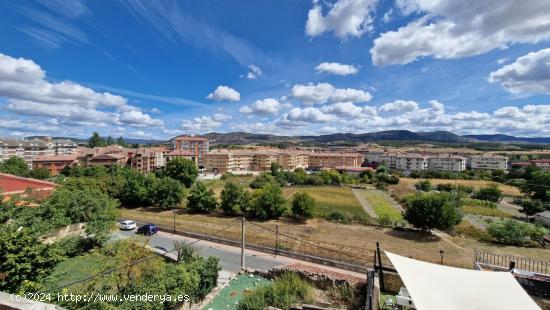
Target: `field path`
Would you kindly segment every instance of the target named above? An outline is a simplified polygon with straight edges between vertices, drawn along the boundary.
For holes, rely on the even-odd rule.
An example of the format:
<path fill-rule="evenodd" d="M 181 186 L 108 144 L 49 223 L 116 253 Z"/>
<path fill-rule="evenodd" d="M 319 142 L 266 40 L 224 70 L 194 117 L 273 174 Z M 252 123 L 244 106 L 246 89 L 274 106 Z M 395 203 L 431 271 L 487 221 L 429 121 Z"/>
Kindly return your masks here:
<path fill-rule="evenodd" d="M 363 193 L 367 190 L 363 189 L 352 188 L 352 191 L 357 200 L 361 205 L 364 210 L 369 216 L 373 218 L 378 219 L 378 215 L 376 213 L 372 208 L 365 198 L 364 194 Z"/>

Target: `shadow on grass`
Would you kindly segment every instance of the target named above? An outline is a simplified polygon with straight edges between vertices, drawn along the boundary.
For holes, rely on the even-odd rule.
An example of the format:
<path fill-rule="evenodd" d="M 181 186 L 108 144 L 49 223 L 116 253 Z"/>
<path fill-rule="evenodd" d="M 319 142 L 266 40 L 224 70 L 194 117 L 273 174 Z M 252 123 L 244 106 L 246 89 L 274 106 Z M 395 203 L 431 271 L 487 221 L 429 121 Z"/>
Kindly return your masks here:
<path fill-rule="evenodd" d="M 385 232 L 385 234 L 395 237 L 411 241 L 426 242 L 436 242 L 441 241 L 441 238 L 429 232 L 403 228 L 401 229 L 396 229 L 390 230 Z"/>

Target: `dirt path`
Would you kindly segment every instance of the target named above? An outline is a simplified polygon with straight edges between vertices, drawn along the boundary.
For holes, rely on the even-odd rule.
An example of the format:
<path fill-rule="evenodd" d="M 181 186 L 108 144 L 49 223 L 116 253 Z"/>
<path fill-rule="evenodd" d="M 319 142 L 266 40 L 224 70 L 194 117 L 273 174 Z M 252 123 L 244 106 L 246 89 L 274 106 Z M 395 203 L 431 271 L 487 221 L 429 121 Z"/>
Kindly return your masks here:
<path fill-rule="evenodd" d="M 521 217 L 522 215 L 519 211 L 521 208 L 513 203 L 513 199 L 509 197 L 504 197 L 498 204 L 498 208 L 505 212 L 517 217 Z"/>
<path fill-rule="evenodd" d="M 378 219 L 378 216 L 367 201 L 364 196 L 365 189 L 360 189 L 352 188 L 352 191 L 354 195 L 364 210 L 369 216 L 373 218 Z"/>

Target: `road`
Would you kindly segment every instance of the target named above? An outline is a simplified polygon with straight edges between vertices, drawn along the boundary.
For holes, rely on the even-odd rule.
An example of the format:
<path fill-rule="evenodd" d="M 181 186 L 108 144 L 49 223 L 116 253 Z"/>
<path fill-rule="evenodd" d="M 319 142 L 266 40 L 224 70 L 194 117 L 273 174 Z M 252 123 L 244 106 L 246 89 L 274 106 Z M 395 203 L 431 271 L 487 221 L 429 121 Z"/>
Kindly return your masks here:
<path fill-rule="evenodd" d="M 219 258 L 223 270 L 235 273 L 240 271 L 240 251 L 232 247 L 221 245 L 206 241 L 200 241 L 192 246 L 196 251 L 196 253 L 204 257 L 214 256 Z M 259 270 L 268 270 L 274 267 L 280 266 L 288 263 L 283 259 L 274 257 L 273 255 L 261 253 L 257 253 L 253 251 L 246 251 L 251 254 L 245 255 L 245 263 L 247 268 L 251 268 Z M 160 232 L 150 237 L 149 242 L 150 246 L 170 251 L 174 249 L 173 241 L 177 240 L 182 240 L 189 243 L 197 240 L 162 232 Z M 114 238 L 127 238 L 135 236 L 135 230 L 131 231 L 119 231 L 114 234 Z"/>

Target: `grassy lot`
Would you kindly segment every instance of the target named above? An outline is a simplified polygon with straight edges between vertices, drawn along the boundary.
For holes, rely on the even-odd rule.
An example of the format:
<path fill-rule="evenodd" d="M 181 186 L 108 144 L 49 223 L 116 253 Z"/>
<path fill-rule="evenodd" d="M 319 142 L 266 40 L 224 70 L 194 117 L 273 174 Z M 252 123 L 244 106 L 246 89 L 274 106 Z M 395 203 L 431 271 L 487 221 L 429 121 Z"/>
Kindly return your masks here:
<path fill-rule="evenodd" d="M 469 206 L 467 205 L 462 207 L 462 211 L 465 213 L 470 214 L 487 216 L 507 218 L 511 218 L 514 217 L 510 214 L 499 209 L 495 208 L 491 208 L 476 206 Z"/>
<path fill-rule="evenodd" d="M 366 190 L 364 193 L 364 197 L 375 212 L 379 217 L 387 216 L 393 221 L 403 221 L 402 213 L 396 209 L 392 205 L 392 201 L 385 195 L 381 192 L 377 190 Z"/>
<path fill-rule="evenodd" d="M 79 256 L 66 259 L 58 264 L 50 275 L 43 280 L 41 284 L 44 285 L 44 289 L 50 289 L 70 283 L 87 277 L 102 271 L 106 269 L 105 264 L 105 257 L 94 253 L 90 253 L 82 256 Z"/>
<path fill-rule="evenodd" d="M 250 183 L 254 180 L 255 176 L 249 175 L 233 175 L 235 176 L 230 176 L 225 179 L 206 180 L 202 181 L 206 184 L 206 186 L 214 191 L 217 196 L 220 194 L 224 187 L 226 182 L 232 182 L 234 183 L 243 185 L 244 187 L 248 187 Z"/>
<path fill-rule="evenodd" d="M 353 194 L 350 188 L 345 187 L 323 186 L 318 186 L 316 187 L 287 187 L 283 188 L 283 194 L 287 200 L 288 207 L 290 208 L 292 197 L 296 192 L 307 192 L 315 201 L 315 210 L 314 212 L 315 216 L 320 217 L 327 215 L 335 211 L 340 211 L 351 216 L 358 215 L 356 216 L 366 217 L 367 215 Z"/>
<path fill-rule="evenodd" d="M 401 231 L 362 225 L 345 225 L 329 222 L 319 219 L 313 219 L 304 224 L 297 224 L 290 221 L 276 220 L 260 222 L 252 221 L 247 221 L 246 242 L 273 247 L 275 243 L 275 234 L 253 224 L 260 224 L 273 230 L 277 224 L 281 234 L 286 234 L 328 249 L 328 250 L 280 236 L 279 241 L 282 248 L 365 265 L 372 266 L 372 256 L 377 240 L 381 245 L 382 249 L 398 254 L 436 263 L 440 261 L 440 249 L 445 250 L 445 262 L 450 265 L 471 268 L 473 263 L 473 250 L 478 249 L 499 254 L 506 254 L 533 258 L 550 261 L 550 251 L 539 248 L 528 248 L 496 245 L 487 243 L 482 243 L 472 238 L 460 236 L 453 237 L 449 236 L 444 240 L 436 236 L 414 231 Z M 225 226 L 233 224 L 230 228 L 216 235 L 225 238 L 235 240 L 240 240 L 240 225 L 238 218 L 215 215 L 198 215 L 181 213 L 176 216 L 176 224 L 178 229 L 208 234 L 212 234 Z M 163 226 L 172 227 L 173 223 L 173 211 L 166 211 L 135 209 L 119 209 L 120 217 L 156 223 Z M 348 255 L 340 254 L 336 250 Z"/>
<path fill-rule="evenodd" d="M 407 196 L 415 193 L 415 189 L 414 185 L 420 181 L 420 179 L 408 178 L 400 178 L 399 184 L 393 185 L 388 186 L 388 190 L 399 200 L 403 200 Z M 481 180 L 468 180 L 440 179 L 429 179 L 432 185 L 436 186 L 439 184 L 455 184 L 469 186 L 473 186 L 476 190 L 482 187 L 485 187 L 496 182 Z M 504 195 L 509 196 L 520 196 L 522 195 L 519 189 L 513 186 L 496 183 L 502 191 Z"/>

